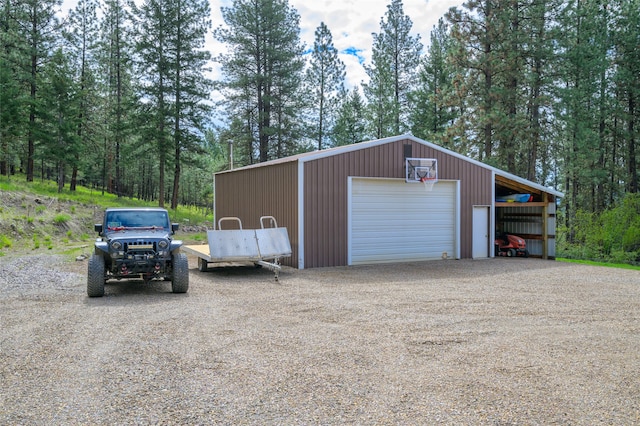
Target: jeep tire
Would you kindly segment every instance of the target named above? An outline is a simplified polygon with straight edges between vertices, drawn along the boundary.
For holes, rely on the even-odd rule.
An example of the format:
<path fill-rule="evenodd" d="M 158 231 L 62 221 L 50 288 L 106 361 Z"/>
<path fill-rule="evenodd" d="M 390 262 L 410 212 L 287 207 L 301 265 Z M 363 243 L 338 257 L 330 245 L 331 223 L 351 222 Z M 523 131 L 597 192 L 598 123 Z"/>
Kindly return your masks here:
<path fill-rule="evenodd" d="M 88 266 L 87 293 L 89 297 L 101 297 L 104 295 L 105 273 L 105 263 L 104 258 L 100 255 L 93 254 L 89 259 Z"/>
<path fill-rule="evenodd" d="M 172 293 L 185 293 L 188 291 L 189 283 L 189 279 L 188 260 L 186 254 L 182 253 L 175 253 L 172 258 Z"/>

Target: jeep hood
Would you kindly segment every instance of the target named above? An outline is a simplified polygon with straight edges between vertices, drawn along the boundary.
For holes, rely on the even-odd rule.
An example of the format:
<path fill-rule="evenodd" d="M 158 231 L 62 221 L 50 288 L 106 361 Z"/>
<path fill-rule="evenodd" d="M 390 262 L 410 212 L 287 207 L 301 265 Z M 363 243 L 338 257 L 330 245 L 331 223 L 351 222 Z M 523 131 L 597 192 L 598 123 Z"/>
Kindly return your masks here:
<path fill-rule="evenodd" d="M 109 230 L 104 234 L 110 239 L 171 239 L 171 233 L 164 229 L 154 229 L 142 228 L 140 229 Z"/>

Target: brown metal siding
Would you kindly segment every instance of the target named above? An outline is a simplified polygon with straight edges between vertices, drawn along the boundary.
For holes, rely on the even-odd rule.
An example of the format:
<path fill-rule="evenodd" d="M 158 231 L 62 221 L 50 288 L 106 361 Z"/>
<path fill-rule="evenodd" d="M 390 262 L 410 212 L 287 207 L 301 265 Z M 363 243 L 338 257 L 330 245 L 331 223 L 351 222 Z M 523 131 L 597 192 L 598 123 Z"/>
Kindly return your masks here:
<path fill-rule="evenodd" d="M 460 245 L 461 258 L 470 258 L 472 254 L 472 213 L 473 205 L 490 205 L 492 193 L 492 175 L 491 171 L 464 160 L 444 153 L 410 140 L 402 140 L 310 161 L 304 164 L 304 200 L 305 268 L 347 265 L 348 205 L 347 180 L 348 176 L 369 177 L 405 178 L 403 146 L 409 142 L 412 146 L 412 157 L 437 158 L 439 179 L 460 180 Z"/>
<path fill-rule="evenodd" d="M 292 257 L 282 259 L 282 263 L 287 266 L 298 267 L 298 205 L 297 201 L 298 181 L 297 161 L 291 161 L 268 166 L 235 170 L 231 172 L 217 174 L 215 179 L 216 189 L 215 199 L 216 221 L 222 217 L 232 216 L 239 217 L 242 221 L 244 229 L 260 228 L 259 217 L 264 216 L 274 216 L 279 225 L 287 228 L 292 248 Z"/>

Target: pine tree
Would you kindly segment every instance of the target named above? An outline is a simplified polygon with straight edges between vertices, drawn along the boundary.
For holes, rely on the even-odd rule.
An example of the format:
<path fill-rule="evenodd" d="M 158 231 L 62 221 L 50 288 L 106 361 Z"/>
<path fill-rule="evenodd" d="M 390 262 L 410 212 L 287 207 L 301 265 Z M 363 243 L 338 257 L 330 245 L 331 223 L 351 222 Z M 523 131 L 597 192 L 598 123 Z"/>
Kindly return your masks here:
<path fill-rule="evenodd" d="M 207 109 L 204 104 L 210 90 L 210 83 L 204 75 L 209 57 L 209 53 L 203 49 L 206 32 L 210 27 L 208 2 L 197 0 L 180 0 L 166 1 L 146 0 L 139 9 L 134 9 L 139 25 L 137 51 L 139 56 L 138 67 L 138 75 L 142 77 L 140 88 L 141 97 L 150 101 L 147 106 L 153 119 L 154 129 L 148 135 L 154 135 L 156 149 L 159 154 L 160 186 L 160 205 L 164 204 L 165 170 L 167 164 L 172 161 L 174 169 L 171 202 L 171 208 L 177 208 L 180 178 L 182 169 L 182 153 L 186 150 L 196 151 L 203 127 Z"/>
<path fill-rule="evenodd" d="M 466 148 L 477 153 L 480 161 L 490 161 L 494 153 L 494 135 L 498 110 L 495 103 L 498 93 L 496 82 L 501 61 L 497 47 L 503 30 L 496 17 L 497 0 L 470 0 L 462 6 L 467 10 L 451 9 L 446 16 L 453 29 L 452 34 L 457 51 L 453 56 L 455 65 L 460 71 L 455 85 L 458 99 L 465 99 L 464 115 L 461 120 L 467 122 L 464 131 L 470 133 L 466 138 L 475 142 L 476 148 Z"/>
<path fill-rule="evenodd" d="M 74 73 L 79 82 L 78 128 L 76 132 L 84 151 L 88 153 L 95 150 L 94 140 L 97 133 L 95 130 L 97 126 L 96 107 L 97 88 L 95 74 L 97 44 L 96 42 L 99 38 L 99 22 L 97 16 L 98 0 L 80 0 L 75 9 L 70 12 L 66 21 L 63 34 L 67 42 L 66 47 L 67 56 L 73 59 Z M 78 171 L 80 164 L 80 156 L 78 152 L 72 162 L 72 174 L 70 184 L 70 190 L 75 191 L 77 183 Z"/>
<path fill-rule="evenodd" d="M 414 36 L 410 35 L 413 24 L 410 18 L 404 14 L 402 0 L 393 0 L 387 7 L 387 11 L 380 24 L 381 33 L 373 34 L 374 40 L 372 56 L 372 66 L 365 68 L 370 78 L 370 83 L 365 86 L 365 95 L 372 108 L 371 112 L 377 136 L 382 137 L 392 134 L 401 134 L 410 129 L 409 116 L 411 108 L 409 95 L 413 88 L 414 79 L 419 64 L 422 47 L 419 35 Z"/>
<path fill-rule="evenodd" d="M 28 115 L 25 110 L 28 103 L 27 93 L 23 89 L 23 84 L 27 79 L 27 67 L 28 57 L 25 37 L 19 31 L 19 14 L 21 10 L 15 7 L 10 0 L 4 0 L 0 5 L 0 175 L 11 175 L 20 161 L 18 153 L 23 150 L 20 147 L 20 136 L 24 133 L 27 123 L 24 117 Z"/>
<path fill-rule="evenodd" d="M 524 84 L 524 72 L 525 62 L 524 53 L 525 43 L 523 31 L 523 25 L 525 9 L 519 0 L 510 0 L 502 3 L 495 11 L 495 20 L 500 31 L 499 36 L 496 40 L 496 50 L 500 59 L 496 81 L 496 96 L 495 125 L 493 138 L 499 143 L 496 151 L 499 166 L 511 173 L 518 174 L 523 174 L 516 166 L 519 145 L 524 140 L 526 126 L 526 110 L 521 106 L 526 104 L 524 98 L 526 91 Z"/>
<path fill-rule="evenodd" d="M 234 0 L 232 7 L 221 9 L 225 24 L 214 31 L 215 38 L 226 45 L 228 53 L 219 55 L 217 60 L 221 65 L 224 80 L 219 82 L 225 96 L 224 107 L 230 115 L 237 117 L 236 123 L 242 123 L 242 127 L 234 135 L 235 142 L 246 144 L 242 150 L 247 156 L 242 162 L 250 163 L 262 161 L 291 153 L 300 135 L 299 121 L 300 99 L 299 93 L 302 82 L 302 73 L 304 65 L 299 37 L 299 14 L 284 0 Z"/>
<path fill-rule="evenodd" d="M 399 115 L 399 110 L 398 106 L 394 101 L 393 69 L 390 56 L 384 51 L 385 47 L 385 41 L 380 37 L 374 37 L 374 44 L 372 52 L 372 65 L 365 65 L 364 67 L 370 79 L 369 82 L 362 85 L 364 94 L 367 101 L 367 107 L 365 112 L 369 128 L 372 135 L 376 138 L 381 138 L 391 136 L 398 134 L 395 128 L 396 119 Z"/>
<path fill-rule="evenodd" d="M 558 108 L 562 113 L 558 114 L 564 126 L 561 135 L 565 176 L 566 212 L 567 228 L 571 230 L 574 218 L 579 209 L 594 211 L 594 189 L 602 177 L 602 170 L 597 165 L 599 160 L 601 144 L 599 125 L 598 99 L 602 94 L 602 73 L 606 71 L 607 63 L 606 52 L 608 43 L 603 31 L 607 31 L 605 16 L 598 1 L 594 0 L 586 0 L 565 6 L 560 17 L 564 35 L 559 41 L 562 59 L 559 70 L 563 79 L 562 88 L 558 90 L 559 100 Z M 573 242 L 573 235 L 569 234 L 568 241 Z"/>
<path fill-rule="evenodd" d="M 418 84 L 416 88 L 411 94 L 413 107 L 411 112 L 412 134 L 418 137 L 444 144 L 444 135 L 446 130 L 454 121 L 457 115 L 456 110 L 447 104 L 447 98 L 453 91 L 454 72 L 448 63 L 448 58 L 451 48 L 451 42 L 448 27 L 442 17 L 431 33 L 431 42 L 427 53 L 421 62 L 417 78 Z"/>
<path fill-rule="evenodd" d="M 26 78 L 29 102 L 28 109 L 28 123 L 26 127 L 26 158 L 23 158 L 27 181 L 33 181 L 35 172 L 34 165 L 36 142 L 48 136 L 42 126 L 42 121 L 38 119 L 41 109 L 41 97 L 39 93 L 41 81 L 41 69 L 48 60 L 49 54 L 53 51 L 59 29 L 59 23 L 56 13 L 57 8 L 61 4 L 61 0 L 26 0 L 24 1 L 16 2 L 12 9 L 13 18 L 16 22 L 16 26 L 23 41 L 18 47 L 26 50 L 18 52 L 19 58 L 17 62 L 21 68 L 19 75 Z"/>
<path fill-rule="evenodd" d="M 102 80 L 102 113 L 103 129 L 102 188 L 107 188 L 108 192 L 121 196 L 124 192 L 123 184 L 124 180 L 123 174 L 122 153 L 131 131 L 133 106 L 131 76 L 133 72 L 131 64 L 131 46 L 129 41 L 132 37 L 128 30 L 130 23 L 130 18 L 127 10 L 121 0 L 105 0 L 105 10 L 101 22 L 101 33 L 99 45 L 99 69 L 98 74 Z"/>
<path fill-rule="evenodd" d="M 77 158 L 80 150 L 80 140 L 77 134 L 77 130 L 79 122 L 79 97 L 77 87 L 74 81 L 70 66 L 62 50 L 58 49 L 53 55 L 51 61 L 47 63 L 42 72 L 43 76 L 41 110 L 39 117 L 43 122 L 44 129 L 46 129 L 47 137 L 41 140 L 42 147 L 45 154 L 43 160 L 54 163 L 58 192 L 61 192 L 64 186 L 68 165 Z"/>
<path fill-rule="evenodd" d="M 173 142 L 174 154 L 174 176 L 171 205 L 171 209 L 176 209 L 178 204 L 179 186 L 181 174 L 182 151 L 195 152 L 202 142 L 204 135 L 205 125 L 210 109 L 207 103 L 212 86 L 212 82 L 205 76 L 210 58 L 210 53 L 204 49 L 206 35 L 211 27 L 209 2 L 205 0 L 177 0 L 176 5 L 176 11 L 174 27 L 176 33 L 172 43 L 175 50 L 175 55 L 173 59 L 174 73 L 174 108 L 172 114 L 174 118 Z"/>
<path fill-rule="evenodd" d="M 341 102 L 339 107 L 332 137 L 334 146 L 348 145 L 366 140 L 368 137 L 366 133 L 365 103 L 357 87 L 341 96 Z"/>
<path fill-rule="evenodd" d="M 158 156 L 159 185 L 159 205 L 163 208 L 166 198 L 165 194 L 166 186 L 166 174 L 167 164 L 170 158 L 171 130 L 171 96 L 173 92 L 173 83 L 172 60 L 169 56 L 172 48 L 170 37 L 172 14 L 176 12 L 172 7 L 172 2 L 152 0 L 147 0 L 138 8 L 134 8 L 133 13 L 136 17 L 136 31 L 138 35 L 136 46 L 137 61 L 136 66 L 138 78 L 138 91 L 141 97 L 146 100 L 144 115 L 149 117 L 148 125 L 145 130 L 145 140 L 152 141 Z"/>
<path fill-rule="evenodd" d="M 623 148 L 626 170 L 623 178 L 626 192 L 635 193 L 639 192 L 638 163 L 638 153 L 637 145 L 640 138 L 640 80 L 640 50 L 638 46 L 640 38 L 640 0 L 619 0 L 619 4 L 616 22 L 612 27 L 616 29 L 615 39 L 616 53 L 615 61 L 617 66 L 614 79 L 616 84 L 617 102 L 620 112 L 620 120 L 622 127 L 620 131 L 626 141 Z"/>
<path fill-rule="evenodd" d="M 545 184 L 553 184 L 547 179 L 554 174 L 551 171 L 553 164 L 557 164 L 554 155 L 550 152 L 555 140 L 553 128 L 547 124 L 551 120 L 549 112 L 553 97 L 553 70 L 556 69 L 554 48 L 557 31 L 557 23 L 554 19 L 557 13 L 558 4 L 557 0 L 534 1 L 529 5 L 528 10 L 525 31 L 527 38 L 526 42 L 527 48 L 524 55 L 528 70 L 525 75 L 527 90 L 526 100 L 527 120 L 526 130 L 521 143 L 521 160 L 522 164 L 519 170 L 523 170 L 522 176 L 530 180 Z"/>
<path fill-rule="evenodd" d="M 310 88 L 308 92 L 312 94 L 311 103 L 313 111 L 312 116 L 312 122 L 317 123 L 313 132 L 319 150 L 323 149 L 323 142 L 328 139 L 331 131 L 330 127 L 333 120 L 338 97 L 344 92 L 345 66 L 338 56 L 338 52 L 333 44 L 332 35 L 327 26 L 322 22 L 315 32 L 315 38 L 309 67 L 306 73 L 306 82 Z"/>
<path fill-rule="evenodd" d="M 19 162 L 14 153 L 18 152 L 18 138 L 24 125 L 20 118 L 24 104 L 22 89 L 18 83 L 15 72 L 13 72 L 10 60 L 6 55 L 0 55 L 0 166 L 0 175 L 4 175 L 9 176 L 13 167 Z"/>

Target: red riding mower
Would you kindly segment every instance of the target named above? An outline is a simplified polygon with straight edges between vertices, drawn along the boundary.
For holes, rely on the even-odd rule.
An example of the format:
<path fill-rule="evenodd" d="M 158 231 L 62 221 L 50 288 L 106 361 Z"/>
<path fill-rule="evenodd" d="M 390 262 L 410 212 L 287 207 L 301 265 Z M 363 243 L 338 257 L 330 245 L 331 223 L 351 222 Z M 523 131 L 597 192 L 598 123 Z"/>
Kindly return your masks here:
<path fill-rule="evenodd" d="M 505 233 L 498 233 L 494 243 L 496 248 L 495 255 L 497 256 L 514 257 L 518 256 L 525 257 L 529 257 L 529 252 L 526 248 L 526 243 L 523 238 L 513 235 Z"/>

